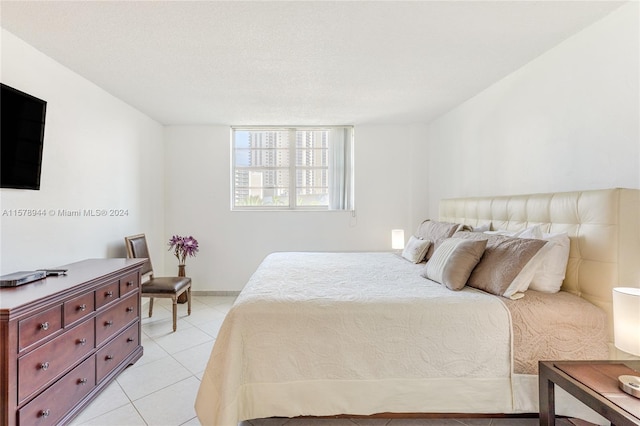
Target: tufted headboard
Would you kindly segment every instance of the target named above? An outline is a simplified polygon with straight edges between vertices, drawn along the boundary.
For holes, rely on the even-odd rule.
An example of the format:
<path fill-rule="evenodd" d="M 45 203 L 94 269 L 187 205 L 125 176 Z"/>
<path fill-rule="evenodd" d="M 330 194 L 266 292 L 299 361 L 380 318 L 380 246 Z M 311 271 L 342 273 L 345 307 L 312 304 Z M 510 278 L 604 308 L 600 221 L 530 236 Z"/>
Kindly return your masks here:
<path fill-rule="evenodd" d="M 605 310 L 610 318 L 610 332 L 612 337 L 612 289 L 619 286 L 628 287 L 640 287 L 640 189 L 611 189 L 526 195 L 445 199 L 440 202 L 439 211 L 440 220 L 476 226 L 489 223 L 492 229 L 517 230 L 542 223 L 544 232 L 567 232 L 571 241 L 570 254 L 562 289 L 582 297 Z"/>

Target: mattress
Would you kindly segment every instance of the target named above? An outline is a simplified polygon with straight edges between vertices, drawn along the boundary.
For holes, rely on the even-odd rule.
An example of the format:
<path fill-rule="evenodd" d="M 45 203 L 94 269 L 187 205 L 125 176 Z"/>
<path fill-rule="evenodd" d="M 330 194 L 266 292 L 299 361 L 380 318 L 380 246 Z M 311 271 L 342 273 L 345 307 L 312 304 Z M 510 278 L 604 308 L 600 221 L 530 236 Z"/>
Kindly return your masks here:
<path fill-rule="evenodd" d="M 240 420 L 277 416 L 320 416 L 340 414 L 367 415 L 383 412 L 410 413 L 511 413 L 525 411 L 537 406 L 531 395 L 532 366 L 538 365 L 525 353 L 514 355 L 520 348 L 541 347 L 523 344 L 531 334 L 548 333 L 555 325 L 540 326 L 541 317 L 525 304 L 513 305 L 528 298 L 513 302 L 467 287 L 457 293 L 419 276 L 424 265 L 415 265 L 392 253 L 274 253 L 265 259 L 251 278 L 225 319 L 215 344 L 196 399 L 196 411 L 201 423 L 213 425 L 236 425 Z M 582 357 L 597 357 L 606 345 L 606 318 L 601 312 L 601 320 L 591 321 L 590 348 L 580 348 Z M 590 303 L 567 294 L 580 310 Z M 536 295 L 534 305 L 546 306 L 545 297 L 554 295 Z M 568 326 L 580 328 L 581 318 Z M 521 325 L 521 321 L 533 321 L 536 325 Z M 552 342 L 553 338 L 542 336 L 540 341 Z M 582 335 L 568 344 L 573 348 Z M 525 394 L 518 394 L 518 387 L 526 388 Z M 560 349 L 560 353 L 574 354 L 571 350 Z M 597 317 L 598 309 L 588 313 Z"/>

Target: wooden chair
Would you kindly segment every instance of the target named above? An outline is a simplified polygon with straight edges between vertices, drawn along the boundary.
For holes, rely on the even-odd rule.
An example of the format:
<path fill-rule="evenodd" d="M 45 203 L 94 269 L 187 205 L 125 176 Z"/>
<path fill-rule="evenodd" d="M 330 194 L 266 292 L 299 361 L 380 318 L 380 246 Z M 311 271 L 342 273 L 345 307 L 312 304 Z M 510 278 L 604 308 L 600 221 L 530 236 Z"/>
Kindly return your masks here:
<path fill-rule="evenodd" d="M 142 276 L 148 275 L 149 279 L 141 284 L 141 297 L 150 297 L 149 310 L 149 317 L 151 317 L 153 312 L 153 302 L 155 297 L 162 298 L 171 298 L 173 305 L 173 331 L 175 332 L 177 328 L 177 299 L 181 294 L 186 292 L 188 307 L 188 315 L 191 315 L 191 279 L 187 277 L 154 277 L 153 271 L 145 236 L 144 234 L 133 235 L 125 238 L 125 242 L 127 249 L 128 258 L 148 258 L 141 271 Z"/>

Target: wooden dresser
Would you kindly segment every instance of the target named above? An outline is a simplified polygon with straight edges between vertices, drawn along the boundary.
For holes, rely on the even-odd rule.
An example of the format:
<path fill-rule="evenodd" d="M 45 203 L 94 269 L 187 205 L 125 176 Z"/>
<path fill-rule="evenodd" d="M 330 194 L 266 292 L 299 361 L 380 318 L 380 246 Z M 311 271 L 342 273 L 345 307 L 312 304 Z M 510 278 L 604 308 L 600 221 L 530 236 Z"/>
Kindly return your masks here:
<path fill-rule="evenodd" d="M 142 355 L 140 320 L 140 270 L 145 259 L 91 259 L 59 267 L 68 269 L 67 275 L 52 277 L 17 287 L 0 289 L 0 425 L 51 425 L 69 422 L 77 414 L 129 365 L 138 360 Z"/>

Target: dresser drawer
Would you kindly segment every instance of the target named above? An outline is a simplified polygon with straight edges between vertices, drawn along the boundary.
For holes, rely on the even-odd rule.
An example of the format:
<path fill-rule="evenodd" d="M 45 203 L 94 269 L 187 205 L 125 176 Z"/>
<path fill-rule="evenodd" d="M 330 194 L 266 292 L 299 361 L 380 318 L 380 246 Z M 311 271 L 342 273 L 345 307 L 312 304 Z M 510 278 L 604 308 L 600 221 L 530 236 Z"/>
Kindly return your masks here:
<path fill-rule="evenodd" d="M 103 312 L 96 315 L 96 346 L 99 346 L 127 325 L 138 318 L 139 312 L 139 295 L 137 292 L 131 294 Z"/>
<path fill-rule="evenodd" d="M 130 326 L 123 332 L 96 353 L 96 379 L 98 383 L 112 371 L 116 367 L 130 354 L 139 346 L 139 338 L 138 321 Z"/>
<path fill-rule="evenodd" d="M 119 297 L 119 280 L 110 283 L 99 288 L 95 292 L 95 306 L 96 310 L 112 302 L 116 301 Z"/>
<path fill-rule="evenodd" d="M 120 296 L 123 297 L 129 292 L 137 290 L 139 286 L 139 276 L 137 271 L 120 279 Z"/>
<path fill-rule="evenodd" d="M 54 425 L 58 423 L 67 412 L 72 408 L 94 388 L 96 384 L 95 375 L 95 358 L 92 356 L 86 360 L 46 390 L 32 401 L 19 410 L 19 421 L 20 425 L 31 425 L 35 426 Z"/>
<path fill-rule="evenodd" d="M 85 356 L 93 351 L 95 342 L 94 335 L 94 320 L 90 319 L 48 342 L 18 360 L 18 398 L 21 402 L 40 389 L 53 381 L 66 370 Z"/>
<path fill-rule="evenodd" d="M 143 354 L 140 336 L 140 295 L 141 271 L 146 259 L 90 259 L 62 266 L 68 273 L 18 288 L 0 288 L 0 426 L 65 425 L 104 390 L 129 365 L 139 360 Z M 98 352 L 108 346 L 110 350 L 101 352 L 102 357 L 114 361 L 101 366 L 101 382 L 97 384 L 96 375 Z M 109 324 L 108 331 L 101 331 L 101 344 L 96 346 L 97 318 Z"/>
<path fill-rule="evenodd" d="M 20 321 L 18 326 L 19 330 L 19 347 L 18 351 L 20 352 L 37 342 L 53 334 L 62 328 L 62 305 L 58 305 L 45 311 L 27 318 Z"/>
<path fill-rule="evenodd" d="M 64 303 L 64 326 L 67 327 L 93 313 L 95 309 L 94 292 L 90 292 L 83 295 L 79 296 Z"/>

